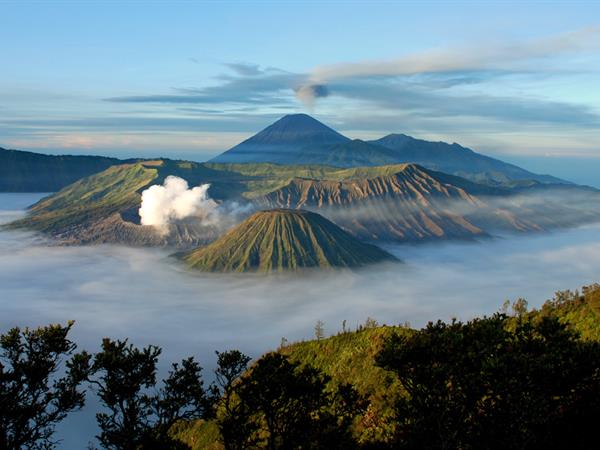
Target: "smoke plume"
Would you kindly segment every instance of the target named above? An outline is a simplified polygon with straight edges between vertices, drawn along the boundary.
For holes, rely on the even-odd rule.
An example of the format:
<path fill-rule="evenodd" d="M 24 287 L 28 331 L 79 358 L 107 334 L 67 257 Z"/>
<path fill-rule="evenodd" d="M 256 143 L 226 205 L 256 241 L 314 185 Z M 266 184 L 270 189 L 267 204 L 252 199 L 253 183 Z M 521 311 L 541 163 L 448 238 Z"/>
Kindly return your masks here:
<path fill-rule="evenodd" d="M 142 225 L 150 225 L 163 228 L 174 221 L 192 217 L 196 217 L 201 221 L 209 224 L 217 221 L 217 214 L 218 204 L 207 195 L 210 184 L 204 184 L 190 189 L 186 180 L 175 176 L 168 176 L 165 180 L 163 185 L 154 185 L 143 191 L 141 206 L 139 210 Z"/>
<path fill-rule="evenodd" d="M 143 191 L 139 215 L 141 219 L 141 224 L 155 226 L 161 233 L 165 234 L 169 232 L 169 225 L 178 222 L 184 222 L 203 227 L 208 226 L 222 232 L 237 224 L 254 209 L 252 203 L 241 203 L 234 201 L 217 202 L 209 197 L 208 190 L 211 184 L 203 184 L 190 189 L 188 183 L 185 179 L 175 176 L 168 176 L 162 185 L 154 185 Z"/>

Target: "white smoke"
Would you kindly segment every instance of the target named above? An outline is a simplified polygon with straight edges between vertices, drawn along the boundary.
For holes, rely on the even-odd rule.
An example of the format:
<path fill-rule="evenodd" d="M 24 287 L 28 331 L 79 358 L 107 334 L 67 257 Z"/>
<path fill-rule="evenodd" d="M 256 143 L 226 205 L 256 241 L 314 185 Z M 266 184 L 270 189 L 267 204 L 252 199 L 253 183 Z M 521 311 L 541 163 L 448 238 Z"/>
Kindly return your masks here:
<path fill-rule="evenodd" d="M 190 189 L 186 180 L 175 176 L 168 176 L 164 181 L 163 185 L 154 185 L 143 191 L 141 206 L 139 210 L 142 225 L 152 225 L 163 229 L 174 221 L 195 217 L 207 224 L 211 224 L 218 220 L 218 204 L 207 195 L 210 184 L 204 184 Z"/>
<path fill-rule="evenodd" d="M 227 201 L 219 204 L 209 196 L 208 191 L 210 184 L 203 184 L 190 189 L 188 183 L 185 179 L 175 176 L 168 176 L 162 185 L 153 185 L 142 192 L 142 200 L 139 212 L 141 224 L 155 226 L 162 233 L 168 233 L 170 224 L 177 222 L 193 220 L 197 224 L 205 226 L 215 227 L 222 232 L 235 225 L 251 212 L 254 208 L 252 203 L 239 203 L 235 201 Z"/>

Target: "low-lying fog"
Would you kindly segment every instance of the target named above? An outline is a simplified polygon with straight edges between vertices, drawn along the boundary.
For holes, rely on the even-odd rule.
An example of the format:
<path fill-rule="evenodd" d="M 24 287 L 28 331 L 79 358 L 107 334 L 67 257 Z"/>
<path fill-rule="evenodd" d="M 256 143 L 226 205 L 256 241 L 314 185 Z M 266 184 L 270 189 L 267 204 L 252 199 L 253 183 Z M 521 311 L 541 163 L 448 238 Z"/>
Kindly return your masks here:
<path fill-rule="evenodd" d="M 72 336 L 83 348 L 95 351 L 102 337 L 129 338 L 137 345 L 155 344 L 163 347 L 162 365 L 188 355 L 196 355 L 207 369 L 213 368 L 214 350 L 238 348 L 254 357 L 278 346 L 282 337 L 292 340 L 311 338 L 316 320 L 324 320 L 327 334 L 338 332 L 344 319 L 351 328 L 370 316 L 385 324 L 409 323 L 422 327 L 428 320 L 471 317 L 496 312 L 504 300 L 525 297 L 532 306 L 538 306 L 557 290 L 577 287 L 600 280 L 600 226 L 588 226 L 550 234 L 512 236 L 475 243 L 443 243 L 414 246 L 388 246 L 388 250 L 404 260 L 405 264 L 381 266 L 358 272 L 344 271 L 297 276 L 233 276 L 189 273 L 170 257 L 168 251 L 107 246 L 89 247 L 52 247 L 31 233 L 0 231 L 0 328 L 2 332 L 13 326 L 36 326 L 75 319 L 76 323 Z M 79 412 L 69 423 L 80 422 L 77 426 L 62 427 L 65 448 L 83 448 L 93 437 L 93 415 Z M 6 222 L 23 214 L 22 209 L 40 197 L 32 194 L 0 194 L 0 221 Z"/>

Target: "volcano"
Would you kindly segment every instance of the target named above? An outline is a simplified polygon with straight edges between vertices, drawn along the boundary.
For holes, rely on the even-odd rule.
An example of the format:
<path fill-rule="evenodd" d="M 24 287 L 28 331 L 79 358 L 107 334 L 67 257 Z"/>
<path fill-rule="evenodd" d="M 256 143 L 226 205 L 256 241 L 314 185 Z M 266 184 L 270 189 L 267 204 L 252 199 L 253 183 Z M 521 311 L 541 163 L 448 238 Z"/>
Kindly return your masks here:
<path fill-rule="evenodd" d="M 274 209 L 255 213 L 243 222 L 211 244 L 188 252 L 181 255 L 182 259 L 192 268 L 213 272 L 279 272 L 309 268 L 359 267 L 370 264 L 397 260 L 392 255 L 375 246 L 361 242 L 319 214 L 302 210 Z"/>

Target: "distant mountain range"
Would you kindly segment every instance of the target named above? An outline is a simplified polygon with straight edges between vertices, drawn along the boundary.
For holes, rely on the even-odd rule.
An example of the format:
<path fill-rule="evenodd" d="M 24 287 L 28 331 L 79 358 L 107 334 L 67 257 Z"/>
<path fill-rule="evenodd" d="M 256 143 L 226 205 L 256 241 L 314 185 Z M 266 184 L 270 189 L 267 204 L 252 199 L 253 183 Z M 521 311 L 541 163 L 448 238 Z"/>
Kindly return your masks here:
<path fill-rule="evenodd" d="M 4 149 L 0 147 L 0 192 L 54 192 L 82 178 L 102 171 L 113 165 L 122 164 L 127 162 L 116 158 L 93 156 L 49 155 L 30 152 Z"/>
<path fill-rule="evenodd" d="M 359 167 L 414 163 L 429 169 L 469 179 L 478 183 L 503 187 L 526 186 L 537 183 L 556 184 L 569 184 L 569 182 L 547 175 L 536 174 L 511 164 L 478 153 L 454 143 L 434 142 L 417 139 L 401 134 L 391 134 L 375 141 L 352 140 L 306 114 L 294 114 L 285 116 L 250 138 L 209 161 L 213 163 L 237 164 L 244 163 L 273 163 L 281 165 L 326 165 L 334 167 Z M 135 159 L 122 160 L 115 158 L 96 156 L 48 155 L 0 148 L 0 192 L 54 192 L 84 177 L 101 171 L 111 166 L 139 161 Z"/>
<path fill-rule="evenodd" d="M 508 184 L 518 181 L 533 181 L 545 183 L 568 183 L 563 180 L 547 175 L 539 175 L 505 162 L 478 153 L 454 143 L 434 142 L 417 139 L 401 134 L 391 134 L 374 141 L 351 140 L 307 114 L 294 114 L 285 116 L 253 136 L 211 160 L 211 162 L 228 163 L 268 162 L 286 165 L 295 164 L 321 164 L 343 167 L 372 166 L 403 163 L 415 163 L 431 169 L 468 178 L 476 181 L 497 184 Z"/>
<path fill-rule="evenodd" d="M 373 245 L 362 243 L 330 221 L 318 214 L 299 210 L 276 209 L 257 212 L 212 243 L 181 255 L 188 266 L 200 270 L 214 272 L 277 272 L 310 268 L 359 267 L 370 264 L 388 261 L 396 261 L 395 257 Z"/>

